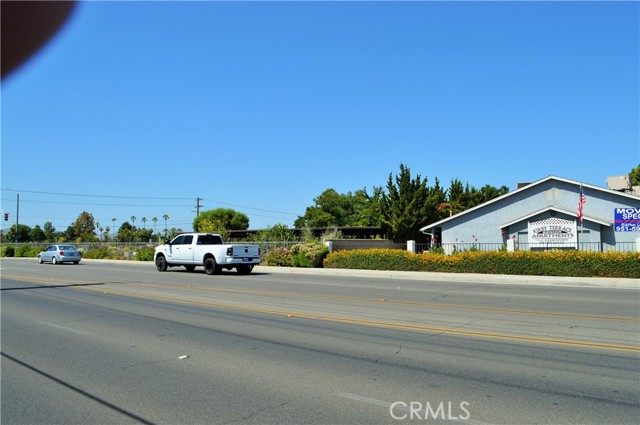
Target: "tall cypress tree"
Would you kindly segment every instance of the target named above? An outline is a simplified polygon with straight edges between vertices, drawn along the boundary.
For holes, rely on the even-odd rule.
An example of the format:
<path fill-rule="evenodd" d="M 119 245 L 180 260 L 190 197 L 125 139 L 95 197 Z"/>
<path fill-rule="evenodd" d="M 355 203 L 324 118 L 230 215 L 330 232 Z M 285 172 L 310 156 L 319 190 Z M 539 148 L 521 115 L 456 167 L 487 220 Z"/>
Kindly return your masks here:
<path fill-rule="evenodd" d="M 394 177 L 390 173 L 387 184 L 387 192 L 383 198 L 383 214 L 382 225 L 393 240 L 410 240 L 423 241 L 427 237 L 418 230 L 426 224 L 434 213 L 434 200 L 437 196 L 430 197 L 430 191 L 427 185 L 427 178 L 422 179 L 419 175 L 412 179 L 410 169 L 401 163 L 400 168 L 400 173 Z"/>

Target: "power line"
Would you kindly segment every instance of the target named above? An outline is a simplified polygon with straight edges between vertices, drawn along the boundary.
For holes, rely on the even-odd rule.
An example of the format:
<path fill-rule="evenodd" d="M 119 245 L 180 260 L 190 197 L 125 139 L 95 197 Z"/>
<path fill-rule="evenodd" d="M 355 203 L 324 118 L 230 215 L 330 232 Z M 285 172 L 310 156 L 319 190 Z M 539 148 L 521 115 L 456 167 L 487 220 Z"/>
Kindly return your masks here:
<path fill-rule="evenodd" d="M 212 200 L 210 199 L 204 199 L 202 200 L 206 201 L 219 204 L 232 206 L 260 211 L 287 215 L 298 216 L 299 214 L 287 212 L 278 211 L 265 209 L 257 208 L 241 205 Z"/>
<path fill-rule="evenodd" d="M 73 202 L 51 201 L 22 200 L 20 201 L 23 203 L 38 203 L 51 204 L 74 205 L 78 205 L 101 206 L 115 206 L 138 207 L 189 207 L 189 205 L 185 204 L 177 204 L 173 205 L 167 204 L 125 204 L 101 203 Z M 3 202 L 7 202 L 9 200 L 2 199 Z"/>
<path fill-rule="evenodd" d="M 71 196 L 90 197 L 107 198 L 124 199 L 144 199 L 153 200 L 151 199 L 160 200 L 191 200 L 192 198 L 165 197 L 156 197 L 134 196 L 112 195 L 81 194 L 75 193 L 48 192 L 44 191 L 36 191 L 17 189 L 7 188 L 5 187 L 0 190 L 5 191 L 27 193 L 43 194 L 52 195 Z"/>
<path fill-rule="evenodd" d="M 193 198 L 171 197 L 157 197 L 135 196 L 107 195 L 69 193 L 25 190 L 8 188 L 6 187 L 1 189 L 2 191 L 17 192 L 51 195 L 64 196 L 91 197 L 96 198 L 125 199 L 165 200 L 188 200 L 192 202 Z M 299 214 L 295 213 L 272 210 L 265 209 L 225 202 L 210 199 L 196 198 L 200 201 L 204 201 L 216 204 L 226 205 L 246 209 L 273 213 L 292 216 L 299 216 Z M 168 205 L 137 205 L 97 204 L 84 204 L 87 205 L 110 206 L 132 206 L 159 207 L 170 206 Z M 174 205 L 177 207 L 182 207 L 186 205 Z M 29 201 L 32 202 L 45 202 L 43 201 Z M 65 202 L 66 205 L 71 203 Z"/>

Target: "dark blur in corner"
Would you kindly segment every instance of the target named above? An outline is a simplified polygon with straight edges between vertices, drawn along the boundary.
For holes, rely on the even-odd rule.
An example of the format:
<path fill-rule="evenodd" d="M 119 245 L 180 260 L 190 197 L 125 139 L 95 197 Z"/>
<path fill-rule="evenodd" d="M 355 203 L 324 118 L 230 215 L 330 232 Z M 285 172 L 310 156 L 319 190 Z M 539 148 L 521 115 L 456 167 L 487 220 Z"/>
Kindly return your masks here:
<path fill-rule="evenodd" d="M 60 29 L 70 16 L 76 5 L 76 1 L 10 1 L 2 0 L 0 4 L 1 26 L 1 75 L 3 79 L 16 69 L 38 50 Z"/>

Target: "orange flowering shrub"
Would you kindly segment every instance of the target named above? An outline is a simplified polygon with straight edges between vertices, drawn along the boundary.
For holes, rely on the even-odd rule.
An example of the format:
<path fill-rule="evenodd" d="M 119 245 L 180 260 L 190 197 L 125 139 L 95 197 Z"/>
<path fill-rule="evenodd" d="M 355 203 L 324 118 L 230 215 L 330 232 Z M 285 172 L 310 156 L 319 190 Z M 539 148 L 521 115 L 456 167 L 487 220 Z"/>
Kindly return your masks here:
<path fill-rule="evenodd" d="M 329 268 L 411 271 L 424 271 L 470 273 L 530 275 L 589 277 L 640 278 L 640 252 L 602 252 L 563 250 L 551 251 L 517 251 L 512 253 L 504 251 L 470 251 L 449 255 L 434 253 L 413 254 L 407 251 L 388 249 L 372 249 L 368 250 L 347 250 L 331 253 L 324 261 L 324 267 Z"/>

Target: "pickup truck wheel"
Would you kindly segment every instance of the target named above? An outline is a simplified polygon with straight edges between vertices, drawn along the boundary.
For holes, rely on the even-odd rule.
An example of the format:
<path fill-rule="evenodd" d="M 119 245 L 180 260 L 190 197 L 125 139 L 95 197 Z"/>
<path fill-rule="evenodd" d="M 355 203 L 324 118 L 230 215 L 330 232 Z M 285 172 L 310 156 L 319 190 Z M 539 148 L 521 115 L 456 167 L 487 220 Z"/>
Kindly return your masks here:
<path fill-rule="evenodd" d="M 253 269 L 253 265 L 248 265 L 246 266 L 238 266 L 237 269 L 237 273 L 242 275 L 246 275 L 250 274 Z"/>
<path fill-rule="evenodd" d="M 163 255 L 159 255 L 156 259 L 156 264 L 157 270 L 163 272 L 167 270 L 167 263 L 165 258 Z"/>
<path fill-rule="evenodd" d="M 204 265 L 205 273 L 208 275 L 220 274 L 222 270 L 223 269 L 219 266 L 218 266 L 214 258 L 207 258 L 205 261 Z"/>

